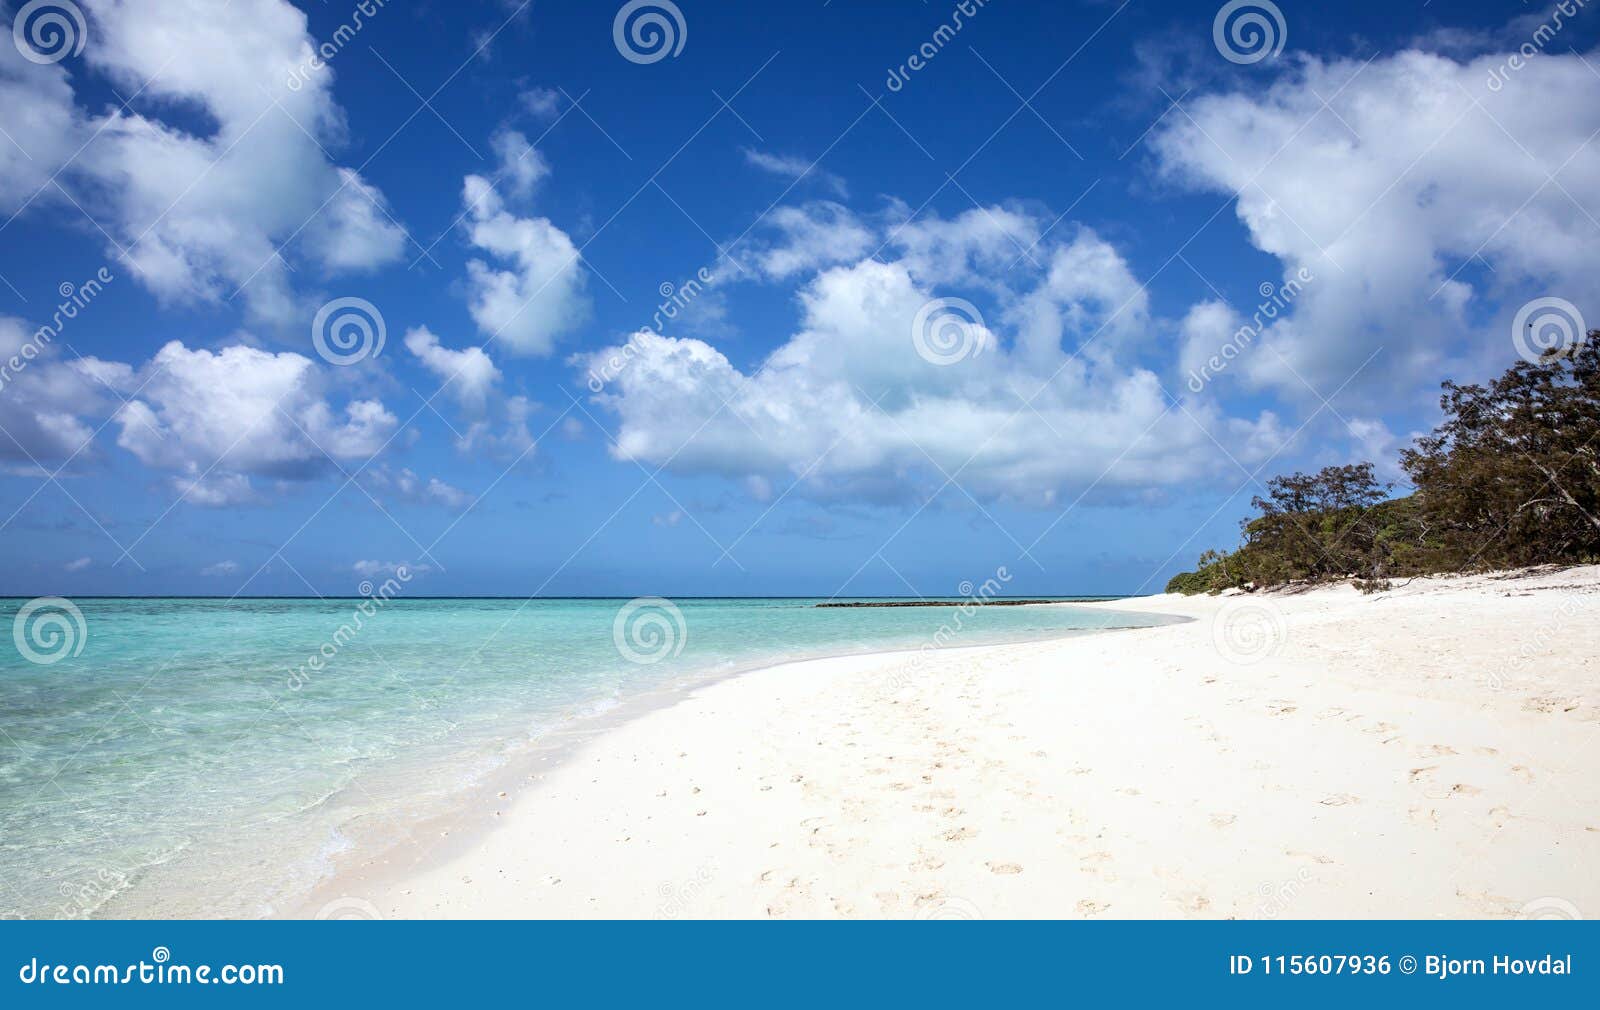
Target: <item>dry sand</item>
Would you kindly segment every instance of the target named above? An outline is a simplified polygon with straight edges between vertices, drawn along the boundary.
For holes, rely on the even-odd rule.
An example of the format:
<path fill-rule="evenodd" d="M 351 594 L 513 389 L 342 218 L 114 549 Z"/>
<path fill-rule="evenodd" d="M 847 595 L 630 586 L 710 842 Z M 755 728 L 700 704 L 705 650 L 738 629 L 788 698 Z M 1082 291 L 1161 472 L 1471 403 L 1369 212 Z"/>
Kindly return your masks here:
<path fill-rule="evenodd" d="M 453 845 L 413 868 L 379 861 L 349 865 L 316 895 L 310 914 L 329 901 L 403 917 L 1479 917 L 1600 915 L 1600 567 L 1517 576 L 1418 580 L 1374 597 L 1341 587 L 1303 593 L 1139 598 L 1106 606 L 1194 617 L 1191 623 L 1030 644 L 943 651 L 921 662 L 906 653 L 788 664 L 720 682 L 603 733 L 543 773 L 523 773 L 504 799 L 493 792 L 449 828 Z"/>

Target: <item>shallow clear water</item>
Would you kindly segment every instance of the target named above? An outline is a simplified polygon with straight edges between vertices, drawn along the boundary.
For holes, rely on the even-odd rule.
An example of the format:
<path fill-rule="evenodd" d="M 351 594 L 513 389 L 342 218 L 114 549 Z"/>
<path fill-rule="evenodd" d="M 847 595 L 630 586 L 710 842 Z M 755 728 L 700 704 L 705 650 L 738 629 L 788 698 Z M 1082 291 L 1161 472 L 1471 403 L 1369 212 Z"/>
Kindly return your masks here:
<path fill-rule="evenodd" d="M 362 818 L 400 820 L 429 811 L 548 731 L 638 693 L 784 660 L 896 648 L 969 645 L 1052 637 L 1069 632 L 1163 623 L 1160 618 L 1067 607 L 817 609 L 814 600 L 688 600 L 631 607 L 626 600 L 368 600 L 318 600 L 100 599 L 76 601 L 83 622 L 60 625 L 67 638 L 34 640 L 35 653 L 65 655 L 49 665 L 29 661 L 12 636 L 0 658 L 0 915 L 253 915 L 280 909 L 328 867 Z M 15 621 L 26 600 L 0 600 L 0 628 L 26 633 Z"/>

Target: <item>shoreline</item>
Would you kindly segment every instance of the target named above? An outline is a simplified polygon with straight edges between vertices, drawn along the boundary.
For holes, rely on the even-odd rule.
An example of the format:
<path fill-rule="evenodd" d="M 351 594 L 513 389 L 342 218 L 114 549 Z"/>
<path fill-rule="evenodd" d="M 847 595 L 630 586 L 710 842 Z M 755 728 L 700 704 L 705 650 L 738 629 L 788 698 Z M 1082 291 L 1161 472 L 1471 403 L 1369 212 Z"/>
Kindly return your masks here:
<path fill-rule="evenodd" d="M 420 855 L 352 853 L 294 914 L 477 917 L 549 916 L 866 917 L 1198 916 L 1505 916 L 1538 899 L 1600 909 L 1600 886 L 1578 874 L 1600 856 L 1594 760 L 1568 767 L 1551 755 L 1596 722 L 1595 635 L 1579 621 L 1551 619 L 1558 592 L 1600 607 L 1600 567 L 1511 577 L 1431 578 L 1366 598 L 1345 587 L 1225 597 L 1151 597 L 1069 605 L 1191 618 L 1193 623 L 1011 644 L 940 649 L 908 674 L 906 651 L 803 660 L 728 675 L 602 714 L 605 724 L 560 731 L 559 747 L 474 795 L 459 812 L 427 827 L 447 834 Z M 1249 664 L 1224 657 L 1220 614 L 1264 605 L 1287 635 L 1279 652 Z M 1504 667 L 1506 684 L 1492 688 L 1477 681 Z M 1493 866 L 1499 881 L 1476 879 Z"/>
<path fill-rule="evenodd" d="M 299 897 L 268 916 L 275 918 L 314 918 L 332 916 L 375 917 L 369 900 L 351 895 L 350 891 L 394 890 L 413 874 L 461 856 L 502 825 L 497 812 L 486 822 L 471 811 L 487 806 L 503 812 L 509 799 L 535 788 L 551 772 L 573 761 L 587 747 L 633 722 L 669 710 L 720 684 L 754 675 L 794 673 L 814 665 L 867 660 L 914 664 L 923 652 L 910 647 L 830 653 L 786 660 L 739 663 L 729 668 L 699 671 L 676 683 L 656 686 L 621 697 L 598 711 L 572 717 L 507 755 L 501 764 L 470 784 L 449 805 L 401 823 L 341 827 L 341 835 L 349 844 L 332 858 L 332 869 Z M 941 646 L 940 654 L 1058 642 L 1089 635 L 1141 630 L 1162 625 L 1109 625 L 1103 627 L 1057 631 L 1044 636 L 1007 642 Z M 1097 597 L 1027 602 L 1029 606 L 1098 608 L 1119 611 L 1115 604 L 1135 597 Z"/>

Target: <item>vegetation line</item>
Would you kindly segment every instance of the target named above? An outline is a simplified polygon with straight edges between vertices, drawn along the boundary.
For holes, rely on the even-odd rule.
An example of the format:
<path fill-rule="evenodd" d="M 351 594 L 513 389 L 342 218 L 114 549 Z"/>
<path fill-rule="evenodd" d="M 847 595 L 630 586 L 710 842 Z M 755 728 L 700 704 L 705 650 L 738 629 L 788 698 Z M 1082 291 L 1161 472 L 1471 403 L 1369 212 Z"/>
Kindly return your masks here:
<path fill-rule="evenodd" d="M 1441 424 L 1401 453 L 1400 463 L 1414 490 L 1409 496 L 1389 497 L 1394 485 L 1379 483 L 1370 461 L 1272 478 L 1251 504 L 1260 514 L 1242 521 L 1242 544 L 1232 552 L 1206 551 L 1195 571 L 1180 573 L 1168 583 L 1166 591 L 1189 594 L 1349 579 L 1366 593 L 1389 588 L 1391 578 L 1548 564 L 1588 563 L 1600 559 L 1600 473 L 1596 441 L 1600 436 L 1600 329 L 1564 353 L 1518 363 L 1488 385 L 1443 383 Z"/>

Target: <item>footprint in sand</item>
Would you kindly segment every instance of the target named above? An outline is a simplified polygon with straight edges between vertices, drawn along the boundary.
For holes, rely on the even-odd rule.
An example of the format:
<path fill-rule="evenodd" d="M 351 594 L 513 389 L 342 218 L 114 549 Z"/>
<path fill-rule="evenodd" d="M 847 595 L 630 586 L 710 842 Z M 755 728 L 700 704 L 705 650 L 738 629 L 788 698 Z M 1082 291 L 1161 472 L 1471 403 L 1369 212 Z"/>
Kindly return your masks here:
<path fill-rule="evenodd" d="M 1513 765 L 1510 770 L 1515 775 L 1522 781 L 1526 783 L 1530 783 L 1534 781 L 1534 776 L 1531 770 L 1527 766 L 1521 765 Z"/>
<path fill-rule="evenodd" d="M 1102 903 L 1088 899 L 1084 899 L 1077 902 L 1076 909 L 1079 914 L 1086 917 L 1096 916 L 1107 910 L 1112 906 L 1108 903 Z"/>
<path fill-rule="evenodd" d="M 945 841 L 953 842 L 966 840 L 978 836 L 978 831 L 968 827 L 960 827 L 947 832 L 942 836 Z"/>
<path fill-rule="evenodd" d="M 1193 894 L 1183 899 L 1180 903 L 1185 910 L 1193 914 L 1202 914 L 1212 905 L 1209 897 L 1203 894 Z"/>
<path fill-rule="evenodd" d="M 1438 820 L 1437 811 L 1431 808 L 1414 807 L 1409 809 L 1408 814 L 1409 818 L 1412 823 L 1424 826 L 1437 826 Z"/>
<path fill-rule="evenodd" d="M 1358 798 L 1349 794 L 1333 794 L 1319 801 L 1321 805 L 1333 807 L 1342 806 L 1352 804 L 1359 802 Z"/>
<path fill-rule="evenodd" d="M 1497 828 L 1502 828 L 1511 820 L 1513 816 L 1507 807 L 1500 806 L 1494 808 L 1489 811 L 1489 819 L 1492 825 Z"/>
<path fill-rule="evenodd" d="M 991 872 L 997 875 L 1013 875 L 1022 873 L 1023 869 L 1021 865 L 1014 863 L 1001 863 L 987 862 L 985 865 L 989 868 Z"/>
<path fill-rule="evenodd" d="M 1210 819 L 1211 824 L 1215 827 L 1219 829 L 1233 824 L 1237 818 L 1236 814 L 1229 813 L 1224 814 L 1213 814 Z"/>
<path fill-rule="evenodd" d="M 1458 783 L 1452 786 L 1450 790 L 1450 795 L 1477 795 L 1482 793 L 1481 789 L 1470 784 Z"/>

